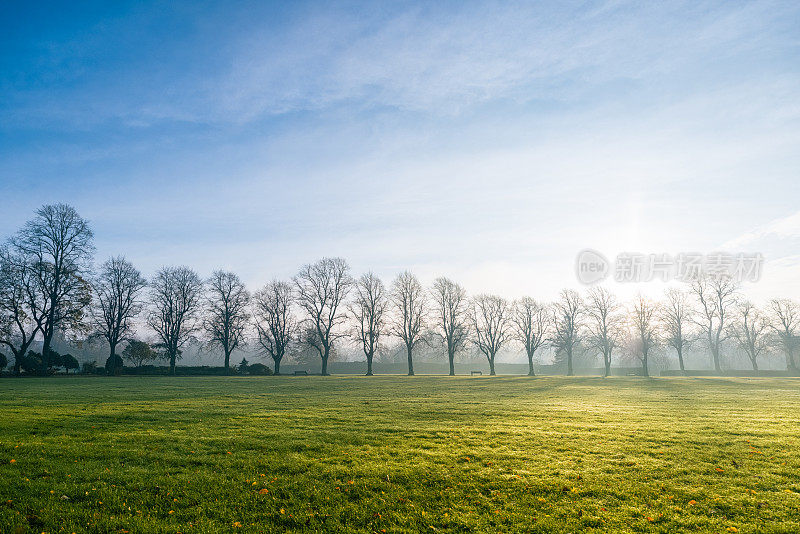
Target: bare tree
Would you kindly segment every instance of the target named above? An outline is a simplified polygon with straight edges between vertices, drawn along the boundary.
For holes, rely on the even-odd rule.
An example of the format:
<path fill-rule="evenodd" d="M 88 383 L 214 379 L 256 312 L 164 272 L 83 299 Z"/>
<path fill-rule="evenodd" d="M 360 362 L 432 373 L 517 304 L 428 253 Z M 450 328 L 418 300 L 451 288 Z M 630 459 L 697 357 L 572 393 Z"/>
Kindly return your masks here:
<path fill-rule="evenodd" d="M 0 249 L 0 345 L 5 345 L 10 349 L 15 360 L 14 373 L 19 376 L 22 360 L 40 331 L 45 318 L 46 301 L 40 293 L 32 270 L 27 267 L 25 258 L 14 253 L 9 247 L 5 246 Z"/>
<path fill-rule="evenodd" d="M 754 371 L 758 371 L 757 358 L 768 348 L 768 340 L 765 334 L 770 325 L 751 301 L 743 300 L 736 304 L 734 317 L 729 327 L 730 334 L 735 340 L 737 344 L 747 355 L 751 362 Z"/>
<path fill-rule="evenodd" d="M 455 373 L 454 363 L 455 355 L 464 348 L 469 332 L 469 325 L 468 302 L 466 292 L 459 284 L 445 277 L 435 279 L 431 293 L 436 308 L 438 328 L 438 333 L 444 341 L 446 347 L 449 364 L 449 375 L 454 377 Z"/>
<path fill-rule="evenodd" d="M 510 318 L 512 329 L 512 335 L 524 346 L 529 364 L 528 376 L 535 376 L 534 363 L 534 354 L 546 341 L 548 333 L 548 325 L 550 320 L 548 307 L 529 297 L 524 297 L 514 303 Z"/>
<path fill-rule="evenodd" d="M 693 310 L 689 302 L 689 296 L 686 292 L 676 288 L 669 288 L 666 293 L 666 300 L 661 309 L 661 320 L 663 324 L 665 336 L 664 341 L 676 350 L 681 372 L 685 373 L 685 366 L 683 354 L 685 349 L 691 344 L 690 328 L 694 321 Z"/>
<path fill-rule="evenodd" d="M 151 303 L 152 309 L 147 321 L 159 338 L 165 354 L 170 363 L 170 374 L 174 375 L 176 362 L 182 346 L 200 329 L 201 325 L 198 319 L 203 291 L 203 284 L 197 273 L 187 267 L 165 267 L 158 272 L 151 282 Z"/>
<path fill-rule="evenodd" d="M 499 296 L 482 294 L 477 296 L 473 299 L 472 314 L 473 327 L 475 336 L 474 341 L 479 350 L 487 357 L 490 369 L 490 375 L 496 375 L 495 368 L 495 357 L 508 338 L 510 330 L 510 311 L 507 301 Z"/>
<path fill-rule="evenodd" d="M 657 305 L 640 294 L 635 300 L 632 309 L 631 325 L 634 334 L 633 339 L 636 346 L 635 351 L 642 365 L 644 377 L 649 377 L 648 360 L 651 351 L 656 345 L 658 341 L 656 319 L 658 310 Z"/>
<path fill-rule="evenodd" d="M 342 305 L 352 285 L 352 279 L 349 274 L 349 267 L 345 260 L 340 258 L 324 258 L 313 264 L 305 265 L 294 279 L 297 290 L 297 299 L 300 306 L 306 313 L 306 342 L 317 351 L 322 361 L 322 375 L 328 375 L 327 368 L 332 346 L 336 340 L 346 335 L 337 328 L 347 319 Z"/>
<path fill-rule="evenodd" d="M 254 315 L 259 345 L 273 359 L 276 376 L 280 374 L 280 365 L 282 361 L 298 334 L 299 326 L 293 312 L 295 297 L 292 286 L 286 282 L 273 280 L 255 295 L 254 304 L 255 310 Z"/>
<path fill-rule="evenodd" d="M 116 374 L 116 350 L 119 343 L 126 340 L 132 329 L 132 321 L 142 308 L 140 294 L 147 284 L 146 280 L 134 266 L 123 257 L 119 256 L 107 260 L 101 268 L 93 285 L 95 296 L 95 304 L 92 311 L 93 322 L 98 334 L 104 338 L 109 344 L 112 369 L 107 370 L 111 375 Z"/>
<path fill-rule="evenodd" d="M 692 289 L 699 303 L 699 314 L 694 320 L 700 326 L 706 338 L 712 357 L 714 368 L 717 372 L 721 371 L 720 356 L 721 344 L 727 337 L 727 325 L 731 308 L 735 301 L 737 286 L 732 278 L 726 276 L 700 278 L 692 282 Z"/>
<path fill-rule="evenodd" d="M 45 374 L 50 366 L 50 356 L 52 339 L 57 330 L 82 329 L 84 322 L 84 312 L 91 302 L 89 278 L 93 253 L 93 235 L 87 221 L 79 216 L 75 209 L 65 204 L 44 205 L 38 209 L 34 218 L 27 222 L 11 240 L 12 246 L 19 255 L 25 258 L 25 264 L 45 305 L 41 327 L 43 342 L 41 373 Z"/>
<path fill-rule="evenodd" d="M 787 299 L 774 299 L 770 302 L 771 320 L 771 326 L 777 335 L 786 358 L 787 366 L 787 370 L 797 372 L 798 370 L 798 365 L 794 357 L 795 351 L 800 343 L 800 339 L 798 336 L 798 330 L 800 330 L 800 306 L 794 301 Z"/>
<path fill-rule="evenodd" d="M 354 337 L 360 343 L 367 360 L 367 369 L 366 376 L 373 376 L 373 360 L 385 330 L 385 314 L 388 304 L 388 300 L 383 282 L 373 272 L 368 272 L 360 277 L 355 284 L 355 299 L 349 306 L 350 313 L 355 322 Z"/>
<path fill-rule="evenodd" d="M 563 290 L 558 301 L 554 302 L 554 330 L 551 342 L 554 347 L 566 356 L 567 364 L 567 376 L 574 376 L 573 362 L 574 350 L 581 338 L 582 322 L 584 310 L 584 303 L 579 293 L 573 290 Z"/>
<path fill-rule="evenodd" d="M 203 326 L 210 343 L 222 348 L 224 356 L 224 369 L 229 370 L 231 353 L 243 344 L 250 317 L 248 310 L 250 299 L 250 295 L 241 279 L 235 273 L 216 270 L 206 283 L 207 290 L 206 294 L 207 310 Z"/>
<path fill-rule="evenodd" d="M 607 378 L 611 373 L 612 353 L 618 345 L 620 340 L 622 324 L 624 317 L 620 312 L 621 308 L 615 296 L 606 289 L 601 287 L 596 287 L 589 290 L 586 312 L 588 316 L 588 342 L 591 347 L 601 352 L 604 362 L 604 374 Z"/>
<path fill-rule="evenodd" d="M 408 364 L 408 376 L 414 376 L 413 361 L 413 350 L 422 338 L 422 333 L 425 325 L 426 305 L 425 293 L 418 279 L 412 273 L 405 271 L 397 276 L 393 283 L 391 297 L 395 310 L 395 316 L 393 322 L 393 333 L 402 339 L 406 347 Z"/>

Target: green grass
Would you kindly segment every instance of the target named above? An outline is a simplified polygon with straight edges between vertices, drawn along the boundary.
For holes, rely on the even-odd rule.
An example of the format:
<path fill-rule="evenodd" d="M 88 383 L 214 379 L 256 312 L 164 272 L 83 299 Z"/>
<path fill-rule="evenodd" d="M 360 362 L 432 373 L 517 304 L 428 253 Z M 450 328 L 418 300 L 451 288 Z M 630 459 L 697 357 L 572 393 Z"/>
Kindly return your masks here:
<path fill-rule="evenodd" d="M 0 380 L 0 532 L 270 532 L 297 531 L 416 532 L 574 532 L 578 531 L 671 532 L 684 529 L 711 532 L 799 532 L 800 524 L 800 381 L 791 379 L 454 377 L 224 377 L 178 378 L 157 377 L 9 379 Z"/>

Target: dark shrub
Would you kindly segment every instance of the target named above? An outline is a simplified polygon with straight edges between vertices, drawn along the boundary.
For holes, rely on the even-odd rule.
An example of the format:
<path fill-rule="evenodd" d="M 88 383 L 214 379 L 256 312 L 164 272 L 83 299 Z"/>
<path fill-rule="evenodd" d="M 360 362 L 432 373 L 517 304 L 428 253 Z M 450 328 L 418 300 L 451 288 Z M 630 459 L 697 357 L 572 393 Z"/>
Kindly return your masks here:
<path fill-rule="evenodd" d="M 38 373 L 41 368 L 42 364 L 41 354 L 34 351 L 29 351 L 26 355 L 21 358 L 20 365 L 21 368 L 25 373 L 34 374 Z"/>
<path fill-rule="evenodd" d="M 116 374 L 121 374 L 124 364 L 122 358 L 118 355 L 114 355 L 114 359 L 112 362 L 112 358 L 110 355 L 107 359 L 105 363 L 105 367 L 110 373 L 112 369 L 115 369 Z"/>
<path fill-rule="evenodd" d="M 61 357 L 62 366 L 66 369 L 67 373 L 69 373 L 69 370 L 77 370 L 79 367 L 79 363 L 76 358 L 70 354 L 66 354 Z"/>
<path fill-rule="evenodd" d="M 265 376 L 272 375 L 273 373 L 272 369 L 265 365 L 260 363 L 256 363 L 248 365 L 248 374 L 251 375 Z"/>

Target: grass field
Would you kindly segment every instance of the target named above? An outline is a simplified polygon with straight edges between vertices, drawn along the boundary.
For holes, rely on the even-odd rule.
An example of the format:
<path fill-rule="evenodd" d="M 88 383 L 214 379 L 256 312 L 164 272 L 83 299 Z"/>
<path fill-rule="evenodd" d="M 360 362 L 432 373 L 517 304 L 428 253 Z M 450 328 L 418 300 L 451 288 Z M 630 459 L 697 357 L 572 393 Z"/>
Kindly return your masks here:
<path fill-rule="evenodd" d="M 463 377 L 250 377 L 159 378 L 155 377 L 14 379 L 0 380 L 0 532 L 270 532 L 293 531 L 424 532 L 512 531 L 516 532 L 585 531 L 673 532 L 682 529 L 712 532 L 800 532 L 800 381 L 791 379 Z"/>

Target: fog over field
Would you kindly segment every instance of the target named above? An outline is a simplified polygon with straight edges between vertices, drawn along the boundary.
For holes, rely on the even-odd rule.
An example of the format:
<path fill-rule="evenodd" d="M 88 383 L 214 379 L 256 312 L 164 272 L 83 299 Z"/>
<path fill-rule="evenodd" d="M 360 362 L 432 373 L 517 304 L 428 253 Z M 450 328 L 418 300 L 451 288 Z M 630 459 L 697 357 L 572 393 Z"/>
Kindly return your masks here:
<path fill-rule="evenodd" d="M 0 533 L 392 533 L 800 533 L 800 11 L 797 0 L 448 0 L 24 1 L 0 1 Z"/>

